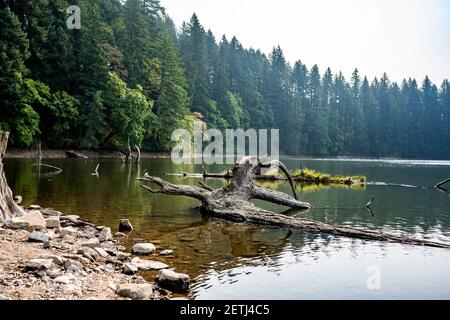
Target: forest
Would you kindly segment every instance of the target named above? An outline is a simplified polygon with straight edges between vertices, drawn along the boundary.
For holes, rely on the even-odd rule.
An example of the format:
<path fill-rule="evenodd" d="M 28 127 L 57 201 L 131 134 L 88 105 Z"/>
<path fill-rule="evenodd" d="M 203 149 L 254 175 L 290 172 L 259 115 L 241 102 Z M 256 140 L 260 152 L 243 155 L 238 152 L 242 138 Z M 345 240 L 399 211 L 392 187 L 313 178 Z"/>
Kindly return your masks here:
<path fill-rule="evenodd" d="M 157 0 L 41 0 L 0 0 L 0 130 L 11 131 L 10 144 L 18 148 L 35 148 L 39 142 L 46 148 L 122 149 L 129 141 L 147 151 L 168 151 L 172 147 L 171 132 L 178 128 L 192 128 L 199 112 L 209 128 L 280 129 L 281 153 L 295 155 L 421 158 L 450 159 L 450 84 L 448 80 L 436 85 L 428 77 L 419 80 L 408 78 L 399 83 L 390 80 L 387 74 L 381 72 L 379 78 L 369 79 L 356 70 L 347 78 L 338 70 L 319 70 L 318 65 L 308 66 L 298 60 L 293 66 L 286 60 L 282 48 L 276 45 L 269 55 L 257 49 L 244 47 L 237 38 L 216 37 L 212 31 L 203 26 L 195 14 L 179 30 Z M 81 29 L 69 29 L 66 24 L 69 4 L 81 7 Z M 303 41 L 300 33 L 294 41 Z"/>

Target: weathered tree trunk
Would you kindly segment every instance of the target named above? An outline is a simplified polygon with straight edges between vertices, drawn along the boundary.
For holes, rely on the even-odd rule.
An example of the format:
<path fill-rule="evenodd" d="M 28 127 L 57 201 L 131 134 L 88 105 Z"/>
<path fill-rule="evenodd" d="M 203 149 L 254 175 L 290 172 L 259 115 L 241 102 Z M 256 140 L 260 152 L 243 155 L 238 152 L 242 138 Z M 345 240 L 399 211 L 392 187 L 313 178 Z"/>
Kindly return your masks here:
<path fill-rule="evenodd" d="M 248 223 L 268 227 L 282 228 L 294 231 L 317 233 L 322 233 L 361 239 L 422 245 L 436 247 L 450 247 L 449 245 L 406 237 L 386 234 L 379 232 L 328 224 L 311 220 L 295 218 L 256 207 L 249 200 L 258 199 L 296 209 L 308 209 L 312 206 L 308 203 L 302 202 L 284 193 L 258 186 L 254 182 L 254 176 L 264 164 L 259 163 L 255 164 L 245 161 L 234 165 L 230 183 L 221 188 L 216 190 L 202 183 L 198 186 L 180 185 L 174 185 L 160 178 L 146 174 L 140 180 L 158 185 L 161 189 L 155 190 L 145 184 L 141 187 L 153 193 L 162 193 L 172 195 L 183 195 L 197 199 L 202 202 L 201 211 L 208 215 L 223 219 L 241 223 Z"/>
<path fill-rule="evenodd" d="M 25 213 L 23 209 L 19 206 L 18 206 L 14 200 L 12 192 L 8 185 L 3 168 L 2 160 L 6 150 L 9 134 L 8 132 L 0 131 L 0 223 L 4 223 L 4 222 L 12 217 L 17 215 L 21 215 Z"/>

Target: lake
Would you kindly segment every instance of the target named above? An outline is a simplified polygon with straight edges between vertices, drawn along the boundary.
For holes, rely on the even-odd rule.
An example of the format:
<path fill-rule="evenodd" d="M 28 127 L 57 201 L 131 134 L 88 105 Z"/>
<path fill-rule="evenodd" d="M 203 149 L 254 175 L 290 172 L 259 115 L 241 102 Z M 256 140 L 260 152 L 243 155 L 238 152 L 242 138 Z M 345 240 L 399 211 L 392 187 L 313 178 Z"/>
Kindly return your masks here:
<path fill-rule="evenodd" d="M 60 167 L 64 171 L 57 175 L 45 174 L 48 169 L 32 167 L 33 159 L 4 159 L 5 172 L 10 186 L 15 194 L 23 196 L 25 205 L 36 204 L 79 216 L 98 225 L 107 225 L 117 229 L 119 219 L 129 218 L 136 229 L 124 244 L 130 248 L 135 238 L 156 243 L 163 249 L 174 249 L 173 257 L 157 257 L 162 261 L 191 276 L 192 286 L 189 296 L 176 298 L 210 299 L 450 299 L 450 249 L 443 249 L 357 240 L 346 238 L 295 233 L 291 234 L 282 230 L 265 229 L 204 217 L 194 209 L 198 202 L 190 198 L 151 194 L 140 188 L 136 178 L 147 172 L 161 177 L 164 173 L 201 172 L 201 166 L 176 166 L 168 159 L 142 159 L 139 166 L 122 164 L 118 159 L 47 159 L 42 162 Z M 290 214 L 331 223 L 401 234 L 450 244 L 450 196 L 429 187 L 450 176 L 450 161 L 431 161 L 282 158 L 283 162 L 291 169 L 303 166 L 325 172 L 342 175 L 365 175 L 368 181 L 365 187 L 337 187 L 298 186 L 299 198 L 312 204 L 315 208 L 307 212 L 290 212 Z M 198 179 L 167 176 L 167 180 L 177 183 L 198 184 Z M 266 186 L 290 193 L 288 183 L 271 183 Z M 286 208 L 256 200 L 257 205 L 280 212 Z M 226 165 L 207 166 L 208 172 L 220 172 L 226 169 Z M 373 213 L 366 209 L 365 205 L 373 195 L 375 199 Z M 212 179 L 207 181 L 212 187 L 221 187 L 225 181 Z M 99 177 L 91 175 L 100 162 Z M 151 280 L 156 275 L 148 272 L 145 277 Z M 377 279 L 375 288 L 372 279 Z"/>

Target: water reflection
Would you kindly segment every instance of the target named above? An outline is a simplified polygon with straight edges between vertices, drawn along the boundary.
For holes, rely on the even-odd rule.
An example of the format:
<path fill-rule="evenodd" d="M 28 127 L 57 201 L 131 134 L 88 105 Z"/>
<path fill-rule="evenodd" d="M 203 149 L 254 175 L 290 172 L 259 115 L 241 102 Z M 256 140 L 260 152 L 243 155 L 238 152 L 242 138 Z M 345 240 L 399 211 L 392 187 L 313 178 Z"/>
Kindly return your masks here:
<path fill-rule="evenodd" d="M 140 165 L 124 164 L 115 159 L 50 159 L 43 162 L 62 168 L 63 172 L 57 175 L 38 174 L 32 167 L 33 161 L 5 159 L 6 176 L 15 194 L 24 196 L 24 205 L 35 203 L 71 214 L 76 214 L 96 224 L 118 226 L 119 219 L 128 217 L 136 228 L 124 245 L 131 246 L 136 238 L 152 241 L 162 249 L 174 249 L 173 256 L 153 258 L 175 267 L 177 271 L 188 273 L 195 280 L 189 298 L 283 298 L 294 299 L 323 298 L 450 298 L 450 278 L 447 271 L 450 266 L 449 250 L 406 246 L 298 233 L 290 233 L 282 230 L 264 229 L 204 217 L 194 209 L 198 202 L 192 199 L 158 194 L 154 195 L 142 190 L 136 178 L 147 172 L 161 177 L 164 173 L 201 172 L 201 166 L 175 166 L 167 159 L 142 159 Z M 365 187 L 329 186 L 299 186 L 299 197 L 316 207 L 307 212 L 291 210 L 287 214 L 321 221 L 394 233 L 402 233 L 433 241 L 450 242 L 450 204 L 448 195 L 433 189 L 406 187 L 411 186 L 430 186 L 450 175 L 450 162 L 431 162 L 339 161 L 290 158 L 282 160 L 292 169 L 301 165 L 337 175 L 366 175 L 369 181 Z M 370 265 L 379 265 L 383 274 L 383 290 L 375 292 L 368 290 L 366 285 L 367 269 Z M 186 177 L 166 176 L 173 183 L 196 184 L 202 180 Z M 282 213 L 286 208 L 256 200 L 255 205 Z M 290 193 L 289 185 L 285 183 L 269 183 L 264 186 Z M 223 186 L 224 180 L 210 179 L 207 184 L 216 188 Z M 227 166 L 214 165 L 207 168 L 208 172 L 222 172 Z M 371 213 L 364 207 L 373 195 L 375 199 Z M 91 175 L 99 162 L 99 176 Z M 149 273 L 145 275 L 151 280 L 155 274 Z"/>

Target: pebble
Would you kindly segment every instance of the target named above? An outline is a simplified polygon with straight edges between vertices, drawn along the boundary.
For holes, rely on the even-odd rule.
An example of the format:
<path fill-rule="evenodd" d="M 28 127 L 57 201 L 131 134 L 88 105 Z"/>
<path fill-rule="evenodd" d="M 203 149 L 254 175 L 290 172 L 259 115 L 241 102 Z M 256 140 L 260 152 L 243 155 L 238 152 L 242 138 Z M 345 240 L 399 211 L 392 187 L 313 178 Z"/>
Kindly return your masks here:
<path fill-rule="evenodd" d="M 109 255 L 104 249 L 100 247 L 97 247 L 93 249 L 103 258 L 107 258 Z"/>
<path fill-rule="evenodd" d="M 60 266 L 64 265 L 65 259 L 59 256 L 51 254 L 41 254 L 39 257 L 39 259 L 52 259 L 53 263 Z"/>
<path fill-rule="evenodd" d="M 29 235 L 28 240 L 32 242 L 48 242 L 50 239 L 49 234 L 47 233 L 35 231 Z"/>
<path fill-rule="evenodd" d="M 164 250 L 160 252 L 160 255 L 164 256 L 171 255 L 173 252 L 173 250 L 171 250 L 167 249 L 169 250 Z"/>
<path fill-rule="evenodd" d="M 132 231 L 133 229 L 133 227 L 128 219 L 121 219 L 119 225 L 119 231 Z"/>
<path fill-rule="evenodd" d="M 26 269 L 31 270 L 50 269 L 52 265 L 53 261 L 52 259 L 31 259 L 33 260 L 29 260 L 26 264 Z"/>
<path fill-rule="evenodd" d="M 46 228 L 51 229 L 60 228 L 60 218 L 57 216 L 53 216 L 46 219 L 45 218 L 46 224 Z"/>
<path fill-rule="evenodd" d="M 126 274 L 131 275 L 137 273 L 139 270 L 137 266 L 131 263 L 127 263 L 123 265 L 123 272 Z"/>
<path fill-rule="evenodd" d="M 114 237 L 117 238 L 124 238 L 128 236 L 126 234 L 121 232 L 118 232 L 114 234 Z"/>
<path fill-rule="evenodd" d="M 132 249 L 133 253 L 138 254 L 143 254 L 143 255 L 152 253 L 153 252 L 156 250 L 155 246 L 151 243 L 138 243 L 134 245 Z"/>
<path fill-rule="evenodd" d="M 121 261 L 126 261 L 131 255 L 128 253 L 118 252 L 116 255 L 117 259 Z"/>
<path fill-rule="evenodd" d="M 113 240 L 111 229 L 107 227 L 104 227 L 100 233 L 98 238 L 100 242 L 111 241 Z"/>
<path fill-rule="evenodd" d="M 189 289 L 190 281 L 190 277 L 186 274 L 181 273 L 177 273 L 171 270 L 162 270 L 158 275 L 156 279 L 157 283 L 164 289 L 177 292 L 183 292 Z"/>
<path fill-rule="evenodd" d="M 134 300 L 142 300 L 149 299 L 152 297 L 153 293 L 153 286 L 149 284 L 125 284 L 118 287 L 117 294 L 121 296 L 126 298 L 130 298 Z"/>
<path fill-rule="evenodd" d="M 155 261 L 146 260 L 136 257 L 132 259 L 131 264 L 135 265 L 139 270 L 145 271 L 156 270 L 160 270 L 168 268 L 169 266 L 161 262 Z"/>
<path fill-rule="evenodd" d="M 100 242 L 99 239 L 95 238 L 93 238 L 82 242 L 81 245 L 85 247 L 95 248 L 96 247 L 100 246 Z"/>

